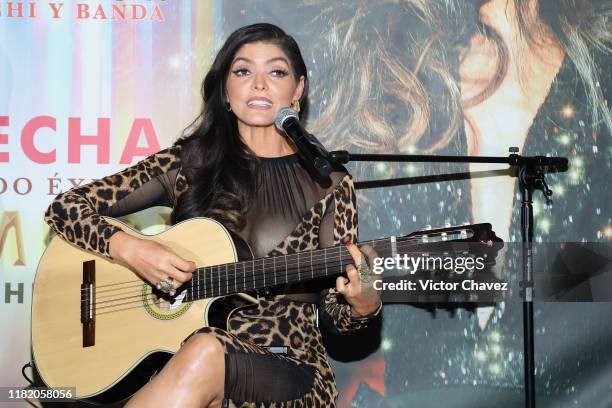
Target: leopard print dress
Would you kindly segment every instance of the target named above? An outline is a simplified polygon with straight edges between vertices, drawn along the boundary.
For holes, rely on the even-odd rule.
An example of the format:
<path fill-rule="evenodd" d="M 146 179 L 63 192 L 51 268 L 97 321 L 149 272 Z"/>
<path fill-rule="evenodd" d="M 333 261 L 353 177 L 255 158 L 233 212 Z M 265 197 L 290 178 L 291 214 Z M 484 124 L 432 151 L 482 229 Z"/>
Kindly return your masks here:
<path fill-rule="evenodd" d="M 337 396 L 334 374 L 328 361 L 317 322 L 319 310 L 323 321 L 330 322 L 332 329 L 340 333 L 348 333 L 363 329 L 371 323 L 369 318 L 358 319 L 352 316 L 350 307 L 334 289 L 327 289 L 321 293 L 319 305 L 295 301 L 285 295 L 277 295 L 263 299 L 254 307 L 237 312 L 230 318 L 228 331 L 212 327 L 202 328 L 199 332 L 212 334 L 218 339 L 228 353 L 249 353 L 264 354 L 298 364 L 306 364 L 314 368 L 314 379 L 311 390 L 297 399 L 263 404 L 254 402 L 225 400 L 223 406 L 244 408 L 265 407 L 334 407 Z M 119 228 L 105 221 L 104 215 L 118 216 L 125 212 L 120 209 L 125 198 L 146 192 L 149 181 L 156 179 L 162 182 L 165 191 L 155 205 L 175 206 L 178 199 L 188 188 L 187 180 L 181 173 L 180 146 L 169 147 L 120 172 L 58 195 L 49 207 L 45 215 L 46 221 L 57 234 L 82 248 L 109 258 L 109 239 Z M 320 233 L 322 219 L 327 214 L 333 216 L 333 241 L 326 244 L 340 245 L 344 242 L 357 242 L 357 217 L 355 193 L 351 176 L 345 173 L 337 181 L 330 190 L 305 212 L 291 233 L 266 255 L 273 256 L 321 248 Z M 287 354 L 277 354 L 270 351 L 269 347 L 286 347 Z M 131 212 L 147 207 L 144 200 L 142 205 L 130 206 Z"/>

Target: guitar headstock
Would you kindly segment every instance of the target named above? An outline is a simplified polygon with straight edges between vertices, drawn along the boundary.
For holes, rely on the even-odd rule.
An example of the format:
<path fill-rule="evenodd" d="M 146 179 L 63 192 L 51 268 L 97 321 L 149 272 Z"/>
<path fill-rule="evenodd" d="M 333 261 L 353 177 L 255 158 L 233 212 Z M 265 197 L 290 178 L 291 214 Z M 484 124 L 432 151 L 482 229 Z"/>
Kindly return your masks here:
<path fill-rule="evenodd" d="M 439 228 L 431 228 L 429 226 L 422 230 L 413 232 L 403 237 L 422 243 L 449 242 L 467 242 L 482 243 L 488 246 L 497 246 L 504 241 L 501 238 L 497 237 L 490 223 L 481 223 L 477 224 L 466 224 L 459 226 L 447 226 Z"/>

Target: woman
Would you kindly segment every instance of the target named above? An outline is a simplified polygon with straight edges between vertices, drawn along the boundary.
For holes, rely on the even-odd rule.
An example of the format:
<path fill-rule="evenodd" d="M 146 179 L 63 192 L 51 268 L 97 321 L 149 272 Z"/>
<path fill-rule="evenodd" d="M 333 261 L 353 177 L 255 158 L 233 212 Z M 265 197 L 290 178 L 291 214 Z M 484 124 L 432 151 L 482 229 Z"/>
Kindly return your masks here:
<path fill-rule="evenodd" d="M 347 332 L 363 328 L 380 310 L 380 300 L 371 286 L 361 284 L 360 278 L 368 272 L 362 253 L 349 243 L 357 239 L 355 197 L 351 178 L 341 166 L 326 180 L 313 181 L 299 161 L 295 146 L 273 127 L 275 115 L 280 108 L 291 105 L 297 111 L 307 104 L 308 84 L 306 67 L 296 42 L 278 27 L 268 24 L 256 24 L 239 29 L 230 35 L 216 57 L 202 87 L 204 107 L 197 124 L 189 135 L 174 145 L 119 173 L 59 195 L 48 209 L 47 221 L 58 234 L 77 245 L 128 265 L 145 281 L 170 293 L 190 279 L 195 267 L 194 263 L 179 257 L 160 244 L 135 238 L 104 221 L 101 215 L 118 216 L 156 205 L 172 206 L 172 223 L 198 216 L 215 218 L 250 246 L 255 256 L 277 255 L 345 243 L 360 269 L 351 265 L 346 268 L 348 279 L 338 277 L 335 290 L 324 290 L 320 299 L 322 317 L 333 324 L 338 331 Z M 325 354 L 317 324 L 317 310 L 311 303 L 302 301 L 313 296 L 278 295 L 261 300 L 255 309 L 238 313 L 229 320 L 229 332 L 214 328 L 205 328 L 190 337 L 159 373 L 133 397 L 127 406 L 142 406 L 219 407 L 223 402 L 227 406 L 333 406 L 337 394 L 333 375 Z M 274 354 L 267 347 L 287 346 L 286 355 Z"/>

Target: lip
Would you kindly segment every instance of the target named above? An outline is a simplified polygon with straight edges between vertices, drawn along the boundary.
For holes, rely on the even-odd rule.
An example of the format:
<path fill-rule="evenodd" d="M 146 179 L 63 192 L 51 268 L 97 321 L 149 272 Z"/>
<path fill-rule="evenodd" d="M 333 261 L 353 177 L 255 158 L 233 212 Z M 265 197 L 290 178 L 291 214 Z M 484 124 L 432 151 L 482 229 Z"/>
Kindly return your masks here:
<path fill-rule="evenodd" d="M 267 98 L 263 97 L 252 97 L 247 100 L 247 105 L 249 108 L 256 109 L 271 109 L 273 104 L 271 100 Z"/>

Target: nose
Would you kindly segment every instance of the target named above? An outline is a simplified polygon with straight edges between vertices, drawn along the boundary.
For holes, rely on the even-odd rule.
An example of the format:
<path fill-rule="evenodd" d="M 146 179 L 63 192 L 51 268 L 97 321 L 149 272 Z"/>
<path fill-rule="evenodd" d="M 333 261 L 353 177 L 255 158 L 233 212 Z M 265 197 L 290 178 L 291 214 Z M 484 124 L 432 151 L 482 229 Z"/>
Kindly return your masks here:
<path fill-rule="evenodd" d="M 266 77 L 265 73 L 256 73 L 253 77 L 253 89 L 254 89 L 259 91 L 264 90 L 267 88 Z"/>

